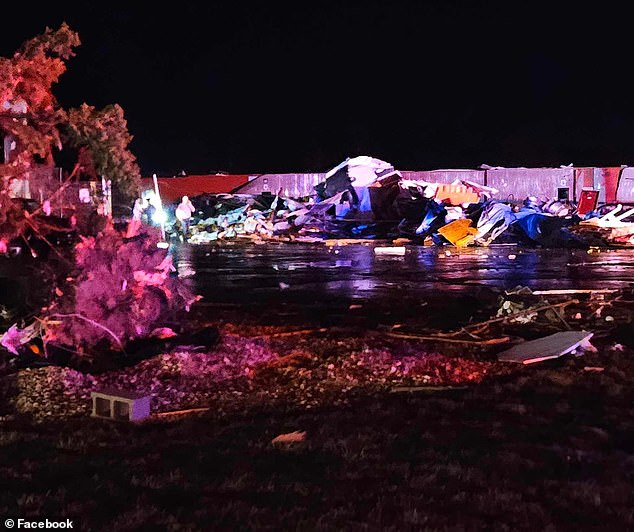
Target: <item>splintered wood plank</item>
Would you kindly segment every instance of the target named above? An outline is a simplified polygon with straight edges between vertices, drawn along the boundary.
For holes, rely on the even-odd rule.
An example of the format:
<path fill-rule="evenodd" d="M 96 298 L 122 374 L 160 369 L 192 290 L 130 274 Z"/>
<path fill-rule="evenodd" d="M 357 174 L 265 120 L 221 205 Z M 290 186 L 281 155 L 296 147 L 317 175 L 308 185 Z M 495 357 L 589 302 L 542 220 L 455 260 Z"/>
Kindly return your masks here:
<path fill-rule="evenodd" d="M 532 295 L 565 295 L 588 294 L 610 294 L 619 292 L 619 289 L 554 289 L 552 290 L 538 290 L 532 291 Z"/>
<path fill-rule="evenodd" d="M 498 360 L 502 361 L 529 364 L 562 356 L 573 351 L 583 344 L 587 343 L 594 334 L 584 331 L 567 331 L 555 333 L 549 336 L 519 344 L 502 353 L 498 354 Z"/>
<path fill-rule="evenodd" d="M 394 387 L 389 391 L 392 393 L 412 393 L 421 392 L 430 393 L 448 391 L 461 391 L 469 389 L 467 386 L 444 386 L 422 385 L 419 386 L 400 386 Z"/>

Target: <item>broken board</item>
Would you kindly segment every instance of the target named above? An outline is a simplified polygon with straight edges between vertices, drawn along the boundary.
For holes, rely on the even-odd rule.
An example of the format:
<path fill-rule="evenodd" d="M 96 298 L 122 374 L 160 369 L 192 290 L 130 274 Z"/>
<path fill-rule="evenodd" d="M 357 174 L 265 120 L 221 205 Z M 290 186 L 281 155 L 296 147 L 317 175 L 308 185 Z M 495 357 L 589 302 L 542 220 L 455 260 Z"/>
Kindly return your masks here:
<path fill-rule="evenodd" d="M 374 253 L 377 255 L 394 255 L 403 256 L 406 252 L 406 248 L 403 246 L 378 246 L 374 248 Z"/>
<path fill-rule="evenodd" d="M 584 331 L 567 331 L 555 333 L 549 336 L 519 344 L 499 354 L 498 354 L 499 361 L 529 364 L 541 361 L 560 357 L 573 351 L 580 346 L 588 342 L 594 334 Z"/>

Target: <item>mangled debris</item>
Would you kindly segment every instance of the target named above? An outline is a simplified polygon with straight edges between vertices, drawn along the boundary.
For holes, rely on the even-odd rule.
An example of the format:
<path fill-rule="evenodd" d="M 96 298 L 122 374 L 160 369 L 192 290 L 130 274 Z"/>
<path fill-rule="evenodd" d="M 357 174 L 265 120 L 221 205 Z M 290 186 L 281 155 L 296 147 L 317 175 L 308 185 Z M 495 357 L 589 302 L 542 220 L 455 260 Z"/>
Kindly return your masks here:
<path fill-rule="evenodd" d="M 634 245 L 634 222 L 630 222 L 624 221 L 634 215 L 634 209 L 629 209 L 622 213 L 623 205 L 618 205 L 602 216 L 590 218 L 581 222 L 575 227 L 571 229 L 575 234 L 584 239 L 592 245 L 601 246 L 613 245 L 620 246 Z"/>
<path fill-rule="evenodd" d="M 312 195 L 297 198 L 267 191 L 257 194 L 221 194 L 192 197 L 193 216 L 184 224 L 177 208 L 167 225 L 168 232 L 194 244 L 234 240 L 266 241 L 321 242 L 332 238 L 391 239 L 405 238 L 407 243 L 464 246 L 487 246 L 495 242 L 549 247 L 634 246 L 634 223 L 627 222 L 634 210 L 621 211 L 621 205 L 606 213 L 597 208 L 598 190 L 582 189 L 579 204 L 568 199 L 568 193 L 557 199 L 540 199 L 536 194 L 517 201 L 514 197 L 499 198 L 499 189 L 485 184 L 478 171 L 399 172 L 389 163 L 367 155 L 347 159 L 321 175 Z M 571 168 L 553 169 L 557 176 L 568 176 Z M 491 179 L 501 184 L 504 192 L 508 193 L 508 184 L 503 178 Z M 488 171 L 506 174 L 511 170 L 494 168 Z M 435 182 L 439 177 L 450 182 Z"/>
<path fill-rule="evenodd" d="M 504 362 L 512 362 L 524 364 L 529 364 L 560 357 L 569 353 L 575 353 L 576 351 L 586 349 L 592 345 L 588 343 L 593 334 L 585 331 L 563 331 L 535 340 L 521 343 L 499 354 L 498 355 L 498 360 Z"/>
<path fill-rule="evenodd" d="M 464 354 L 465 350 L 474 353 L 479 353 L 478 358 L 488 359 L 492 357 L 499 362 L 526 365 L 558 358 L 567 355 L 597 354 L 597 349 L 589 342 L 593 337 L 599 342 L 605 342 L 606 338 L 618 338 L 614 331 L 627 329 L 626 325 L 614 327 L 615 322 L 630 322 L 629 306 L 631 299 L 631 289 L 575 290 L 533 290 L 524 286 L 518 286 L 499 295 L 497 312 L 489 319 L 482 321 L 474 321 L 450 331 L 444 331 L 407 326 L 395 326 L 386 332 L 387 336 L 437 347 L 444 353 Z M 618 343 L 612 349 L 623 349 Z"/>

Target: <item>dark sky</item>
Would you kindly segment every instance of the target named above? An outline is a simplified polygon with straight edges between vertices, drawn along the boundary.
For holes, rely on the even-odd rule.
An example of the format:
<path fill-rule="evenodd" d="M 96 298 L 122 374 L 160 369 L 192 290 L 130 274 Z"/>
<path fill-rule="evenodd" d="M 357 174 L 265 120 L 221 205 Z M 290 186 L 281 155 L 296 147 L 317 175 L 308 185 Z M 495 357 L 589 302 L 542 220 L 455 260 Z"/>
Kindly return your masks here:
<path fill-rule="evenodd" d="M 173 2 L 165 8 L 139 1 L 122 8 L 111 2 L 88 2 L 66 10 L 61 3 L 20 13 L 0 30 L 0 55 L 8 56 L 26 39 L 65 21 L 80 34 L 82 43 L 55 91 L 63 106 L 120 104 L 125 110 L 142 174 L 171 175 L 183 169 L 188 173 L 226 170 L 233 173 L 320 171 L 332 167 L 347 156 L 366 154 L 387 160 L 402 170 L 493 165 L 634 164 L 634 90 L 629 82 L 634 66 L 634 43 L 626 11 L 611 11 L 599 4 L 566 10 L 528 2 L 346 2 L 296 2 L 296 7 L 264 1 L 255 7 L 237 1 Z"/>

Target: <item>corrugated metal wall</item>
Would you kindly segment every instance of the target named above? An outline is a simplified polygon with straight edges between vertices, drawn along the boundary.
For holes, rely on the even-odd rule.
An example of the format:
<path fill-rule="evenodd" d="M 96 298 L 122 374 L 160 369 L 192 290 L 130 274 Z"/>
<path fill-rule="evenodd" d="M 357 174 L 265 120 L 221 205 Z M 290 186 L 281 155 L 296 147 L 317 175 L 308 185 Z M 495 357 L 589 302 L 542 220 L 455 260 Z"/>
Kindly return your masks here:
<path fill-rule="evenodd" d="M 574 200 L 578 202 L 581 197 L 581 193 L 583 188 L 594 188 L 594 167 L 580 167 L 575 169 L 575 191 Z"/>
<path fill-rule="evenodd" d="M 241 194 L 257 194 L 268 192 L 275 194 L 281 190 L 284 197 L 297 198 L 314 195 L 314 185 L 324 180 L 325 173 L 291 173 L 289 174 L 263 174 L 255 176 L 249 176 L 249 182 L 237 191 Z"/>
<path fill-rule="evenodd" d="M 558 198 L 559 189 L 568 189 L 569 199 L 578 201 L 583 188 L 593 188 L 600 191 L 599 204 L 616 202 L 618 185 L 618 201 L 634 203 L 634 170 L 629 170 L 619 186 L 619 179 L 622 167 L 561 167 L 559 168 L 494 168 L 486 170 L 456 169 L 448 169 L 421 171 L 400 170 L 401 174 L 407 179 L 441 183 L 450 183 L 456 180 L 467 180 L 493 187 L 499 190 L 497 198 L 503 200 L 509 199 L 520 202 L 529 196 L 535 196 L 542 200 L 554 199 Z M 298 197 L 313 196 L 314 186 L 324 179 L 325 173 L 290 173 L 288 174 L 265 174 L 249 176 L 250 181 L 236 191 L 243 194 L 276 193 L 281 190 L 283 195 L 290 197 Z"/>
<path fill-rule="evenodd" d="M 292 197 L 299 197 L 310 196 L 314 194 L 314 186 L 323 181 L 326 173 L 297 173 L 295 174 L 264 174 L 256 176 L 249 176 L 250 181 L 237 191 L 242 194 L 257 194 L 265 192 L 277 193 L 281 188 L 283 196 Z M 441 183 L 450 183 L 458 179 L 466 179 L 481 184 L 485 183 L 485 170 L 476 170 L 452 169 L 450 170 L 413 171 L 400 171 L 404 178 L 409 179 Z"/>
<path fill-rule="evenodd" d="M 404 179 L 421 180 L 433 183 L 451 183 L 457 180 L 466 180 L 485 185 L 485 170 L 455 169 L 446 169 L 444 170 L 416 171 L 400 171 Z"/>
<path fill-rule="evenodd" d="M 487 185 L 499 190 L 497 197 L 502 200 L 511 200 L 519 202 L 530 196 L 535 196 L 540 200 L 557 199 L 559 188 L 567 188 L 571 200 L 574 192 L 574 181 L 575 173 L 572 167 L 564 168 L 496 168 L 487 170 Z"/>
<path fill-rule="evenodd" d="M 627 167 L 622 170 L 618 185 L 617 197 L 619 202 L 628 203 L 634 203 L 634 167 Z"/>
<path fill-rule="evenodd" d="M 621 167 L 598 167 L 594 169 L 594 188 L 600 191 L 598 200 L 599 204 L 606 203 L 615 203 L 617 200 L 617 190 L 619 178 L 621 171 Z"/>

